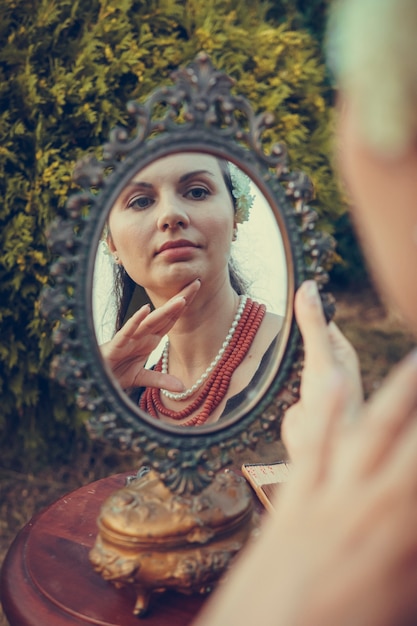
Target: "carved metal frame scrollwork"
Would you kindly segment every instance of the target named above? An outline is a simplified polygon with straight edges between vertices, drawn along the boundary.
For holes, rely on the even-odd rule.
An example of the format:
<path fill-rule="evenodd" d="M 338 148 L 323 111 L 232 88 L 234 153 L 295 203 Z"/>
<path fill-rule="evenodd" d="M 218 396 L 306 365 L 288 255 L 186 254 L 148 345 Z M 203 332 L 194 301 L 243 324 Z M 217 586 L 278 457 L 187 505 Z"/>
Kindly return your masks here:
<path fill-rule="evenodd" d="M 208 56 L 201 52 L 190 65 L 173 73 L 173 85 L 158 89 L 142 104 L 131 102 L 127 107 L 135 125 L 133 132 L 123 128 L 115 128 L 103 148 L 101 161 L 89 154 L 76 165 L 74 179 L 82 190 L 67 199 L 67 216 L 58 219 L 49 227 L 48 238 L 52 251 L 57 257 L 50 270 L 55 284 L 45 290 L 42 300 L 43 313 L 51 320 L 58 323 L 53 337 L 57 350 L 52 373 L 63 384 L 76 390 L 79 405 L 92 413 L 88 426 L 91 436 L 105 438 L 123 448 L 137 450 L 141 461 L 152 466 L 171 490 L 183 493 L 201 491 L 211 480 L 214 472 L 230 463 L 235 453 L 255 446 L 260 439 L 277 440 L 283 411 L 297 399 L 302 365 L 302 346 L 292 313 L 292 299 L 298 285 L 307 278 L 315 278 L 321 291 L 327 280 L 326 266 L 333 252 L 333 239 L 316 228 L 317 214 L 309 205 L 313 191 L 310 180 L 304 173 L 289 171 L 285 147 L 281 144 L 273 145 L 268 154 L 264 151 L 262 135 L 274 122 L 270 113 L 255 114 L 249 102 L 243 97 L 232 93 L 233 79 L 214 68 Z M 283 234 L 289 266 L 288 317 L 281 347 L 281 364 L 260 401 L 237 419 L 227 421 L 222 426 L 178 429 L 163 424 L 143 414 L 129 402 L 111 381 L 99 353 L 93 325 L 91 300 L 94 253 L 110 207 L 132 174 L 155 159 L 181 150 L 207 152 L 234 162 L 251 177 L 270 203 Z M 322 294 L 327 315 L 331 318 L 333 307 L 331 295 Z"/>

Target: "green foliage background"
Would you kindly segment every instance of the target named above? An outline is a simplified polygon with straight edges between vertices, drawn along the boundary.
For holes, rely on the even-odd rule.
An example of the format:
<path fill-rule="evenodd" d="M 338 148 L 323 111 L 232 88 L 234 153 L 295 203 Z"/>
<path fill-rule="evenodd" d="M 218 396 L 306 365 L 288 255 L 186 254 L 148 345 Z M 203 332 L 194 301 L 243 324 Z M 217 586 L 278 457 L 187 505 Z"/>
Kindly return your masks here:
<path fill-rule="evenodd" d="M 114 125 L 126 122 L 125 105 L 130 98 L 144 99 L 156 86 L 168 80 L 171 70 L 192 60 L 198 51 L 207 50 L 216 66 L 235 77 L 239 90 L 261 109 L 275 112 L 277 123 L 270 139 L 286 141 L 292 169 L 305 169 L 312 175 L 317 191 L 317 206 L 327 228 L 345 213 L 332 172 L 329 140 L 332 129 L 331 91 L 320 48 L 327 2 L 284 0 L 272 3 L 235 0 L 83 0 L 2 0 L 0 7 L 0 237 L 0 415 L 2 466 L 26 470 L 59 460 L 71 460 L 79 440 L 85 437 L 81 412 L 76 409 L 74 398 L 48 378 L 52 351 L 51 329 L 39 313 L 39 293 L 48 280 L 49 257 L 44 235 L 45 227 L 63 207 L 71 187 L 71 171 L 76 160 L 87 150 L 101 145 Z"/>

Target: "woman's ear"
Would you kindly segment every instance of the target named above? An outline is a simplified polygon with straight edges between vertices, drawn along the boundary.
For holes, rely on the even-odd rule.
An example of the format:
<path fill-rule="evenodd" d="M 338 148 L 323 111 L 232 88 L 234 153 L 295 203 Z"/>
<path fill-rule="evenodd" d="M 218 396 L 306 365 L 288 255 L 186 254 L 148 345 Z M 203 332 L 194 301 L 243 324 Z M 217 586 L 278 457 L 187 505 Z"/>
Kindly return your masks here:
<path fill-rule="evenodd" d="M 111 253 L 113 254 L 117 252 L 116 248 L 115 246 L 111 235 L 109 231 L 106 238 L 106 242 Z"/>
<path fill-rule="evenodd" d="M 115 263 L 119 265 L 122 265 L 122 263 L 119 256 L 117 252 L 117 250 L 110 233 L 108 233 L 106 238 L 106 242 L 110 253 L 113 257 Z"/>

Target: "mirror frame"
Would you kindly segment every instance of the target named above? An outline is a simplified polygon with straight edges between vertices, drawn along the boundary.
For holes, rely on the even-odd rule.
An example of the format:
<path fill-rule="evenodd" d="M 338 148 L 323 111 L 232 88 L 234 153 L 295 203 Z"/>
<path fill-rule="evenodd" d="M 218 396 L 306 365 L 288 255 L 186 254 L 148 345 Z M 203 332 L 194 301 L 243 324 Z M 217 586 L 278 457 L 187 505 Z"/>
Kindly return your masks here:
<path fill-rule="evenodd" d="M 155 90 L 143 103 L 129 102 L 127 108 L 133 120 L 133 130 L 117 127 L 111 131 L 108 142 L 103 146 L 101 160 L 90 154 L 77 163 L 73 178 L 82 190 L 70 196 L 66 204 L 67 215 L 56 220 L 50 225 L 47 236 L 51 250 L 57 257 L 51 268 L 54 285 L 46 288 L 42 295 L 42 312 L 55 326 L 53 337 L 57 353 L 53 361 L 52 374 L 60 383 L 76 391 L 78 405 L 92 414 L 87 425 L 91 437 L 106 439 L 121 448 L 137 451 L 142 464 L 150 465 L 173 492 L 198 493 L 211 482 L 215 472 L 232 463 L 234 454 L 256 446 L 260 440 L 271 442 L 279 439 L 280 424 L 285 410 L 298 399 L 303 352 L 300 336 L 293 316 L 293 302 L 296 289 L 306 278 L 317 280 L 327 319 L 334 314 L 333 297 L 322 290 L 328 279 L 327 270 L 333 256 L 334 244 L 332 237 L 316 229 L 317 213 L 307 204 L 313 197 L 313 186 L 307 174 L 289 171 L 284 144 L 276 144 L 266 153 L 263 148 L 262 132 L 273 125 L 274 117 L 269 113 L 256 114 L 245 97 L 231 93 L 234 81 L 227 75 L 214 68 L 207 54 L 201 52 L 192 63 L 172 73 L 173 84 Z M 156 421 L 135 406 L 110 378 L 97 343 L 92 314 L 92 286 L 96 249 L 110 209 L 124 186 L 138 170 L 157 159 L 180 151 L 207 153 L 232 161 L 250 177 L 269 203 L 282 236 L 288 271 L 287 310 L 275 357 L 280 357 L 279 366 L 271 367 L 260 399 L 245 407 L 236 417 L 208 426 L 178 428 Z"/>

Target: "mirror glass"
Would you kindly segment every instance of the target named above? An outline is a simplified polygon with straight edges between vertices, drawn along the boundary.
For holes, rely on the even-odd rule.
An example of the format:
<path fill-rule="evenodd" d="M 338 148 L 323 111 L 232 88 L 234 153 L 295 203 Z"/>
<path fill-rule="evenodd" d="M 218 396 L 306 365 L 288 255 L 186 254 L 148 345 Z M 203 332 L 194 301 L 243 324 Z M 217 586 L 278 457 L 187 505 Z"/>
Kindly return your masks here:
<path fill-rule="evenodd" d="M 177 426 L 212 425 L 243 414 L 259 400 L 279 367 L 281 332 L 287 313 L 288 295 L 288 271 L 283 241 L 274 212 L 258 187 L 235 165 L 208 153 L 184 152 L 165 156 L 154 161 L 132 176 L 113 204 L 99 242 L 95 257 L 92 300 L 95 332 L 112 383 L 138 407 L 142 401 L 142 408 L 152 418 Z M 145 367 L 157 369 L 169 337 L 166 370 L 182 382 L 188 396 L 171 398 L 158 390 L 158 399 L 171 411 L 169 415 L 161 415 L 153 400 L 143 401 L 144 384 L 135 384 L 120 375 L 122 368 L 107 359 L 109 342 L 114 342 L 116 329 L 134 331 L 128 326 L 133 314 L 147 302 L 157 309 L 190 285 L 199 278 L 201 285 L 191 299 L 173 328 L 167 328 L 147 358 Z M 221 400 L 210 408 L 205 401 L 187 416 L 179 419 L 171 414 L 183 411 L 197 399 L 216 373 L 221 383 L 214 395 Z M 238 291 L 244 292 L 258 307 L 258 317 L 254 314 L 244 328 L 237 316 L 239 305 Z M 233 342 L 234 335 L 236 345 L 228 359 L 229 363 L 238 355 L 227 387 L 224 356 Z M 121 305 L 116 285 L 120 283 L 120 275 L 127 279 L 126 302 Z M 147 340 L 137 335 L 130 342 Z M 188 342 L 182 339 L 189 328 Z M 230 333 L 234 319 L 237 330 Z M 227 344 L 221 355 L 223 341 Z"/>

